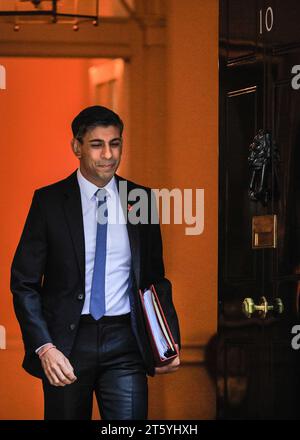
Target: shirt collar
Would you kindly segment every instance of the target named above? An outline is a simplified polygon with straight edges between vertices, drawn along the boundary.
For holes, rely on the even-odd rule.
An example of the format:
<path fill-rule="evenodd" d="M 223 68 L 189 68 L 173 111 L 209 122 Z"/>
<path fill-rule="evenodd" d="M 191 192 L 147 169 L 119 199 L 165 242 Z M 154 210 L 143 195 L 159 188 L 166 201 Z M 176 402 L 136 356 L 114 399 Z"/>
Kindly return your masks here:
<path fill-rule="evenodd" d="M 96 191 L 100 188 L 85 178 L 82 174 L 79 168 L 78 167 L 77 173 L 77 177 L 79 185 L 81 190 L 89 200 L 92 200 L 95 196 Z M 101 187 L 101 189 L 105 189 L 107 192 L 109 197 L 113 197 L 113 196 L 117 195 L 118 192 L 116 183 L 114 175 L 111 180 L 103 187 Z"/>

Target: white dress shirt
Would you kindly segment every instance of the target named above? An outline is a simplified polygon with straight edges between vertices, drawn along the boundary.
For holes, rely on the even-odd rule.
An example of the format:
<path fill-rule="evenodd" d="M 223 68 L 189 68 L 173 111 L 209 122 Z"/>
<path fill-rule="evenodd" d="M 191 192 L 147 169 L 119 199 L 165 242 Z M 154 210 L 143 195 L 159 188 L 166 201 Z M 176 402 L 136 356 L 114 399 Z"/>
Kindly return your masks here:
<path fill-rule="evenodd" d="M 118 315 L 130 312 L 130 304 L 128 292 L 130 270 L 131 268 L 131 254 L 128 235 L 127 228 L 120 200 L 115 178 L 113 177 L 104 188 L 107 192 L 107 207 L 108 213 L 107 236 L 106 266 L 105 277 L 105 298 L 106 310 L 105 315 Z M 91 289 L 93 274 L 96 243 L 97 223 L 97 200 L 94 193 L 99 189 L 96 185 L 87 180 L 78 169 L 77 172 L 77 177 L 80 189 L 81 197 L 84 229 L 85 249 L 85 299 L 82 314 L 89 314 Z"/>

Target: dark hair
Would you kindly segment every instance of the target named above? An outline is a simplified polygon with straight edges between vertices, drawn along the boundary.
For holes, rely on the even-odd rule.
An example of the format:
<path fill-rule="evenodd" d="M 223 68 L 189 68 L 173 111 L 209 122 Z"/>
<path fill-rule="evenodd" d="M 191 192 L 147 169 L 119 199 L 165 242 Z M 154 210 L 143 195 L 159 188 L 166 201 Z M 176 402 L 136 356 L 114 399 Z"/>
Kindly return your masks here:
<path fill-rule="evenodd" d="M 116 113 L 109 109 L 105 107 L 101 106 L 91 106 L 93 107 L 88 107 L 83 110 L 76 116 L 72 122 L 72 129 L 73 135 L 78 141 L 82 143 L 83 138 L 86 133 L 91 130 L 98 126 L 102 126 L 106 127 L 111 125 L 117 127 L 120 132 L 120 136 L 122 136 L 124 126 L 122 121 L 120 117 Z"/>

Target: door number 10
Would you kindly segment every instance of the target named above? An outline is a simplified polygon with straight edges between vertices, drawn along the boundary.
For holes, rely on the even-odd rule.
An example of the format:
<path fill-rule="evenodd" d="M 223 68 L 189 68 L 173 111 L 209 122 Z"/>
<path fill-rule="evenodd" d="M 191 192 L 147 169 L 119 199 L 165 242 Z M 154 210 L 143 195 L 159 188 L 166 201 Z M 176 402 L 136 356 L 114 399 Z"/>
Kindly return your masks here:
<path fill-rule="evenodd" d="M 259 11 L 259 20 L 260 34 L 264 33 L 263 32 L 263 26 L 269 33 L 273 27 L 274 20 L 274 16 L 272 7 L 268 7 L 265 12 L 263 21 L 263 11 L 261 8 Z M 264 20 L 264 24 L 263 22 Z"/>

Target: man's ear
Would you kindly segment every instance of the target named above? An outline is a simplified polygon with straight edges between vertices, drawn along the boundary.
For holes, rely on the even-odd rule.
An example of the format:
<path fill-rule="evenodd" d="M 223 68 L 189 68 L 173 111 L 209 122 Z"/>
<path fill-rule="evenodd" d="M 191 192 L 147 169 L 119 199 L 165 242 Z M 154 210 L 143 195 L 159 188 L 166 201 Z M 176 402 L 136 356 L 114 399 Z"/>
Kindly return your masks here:
<path fill-rule="evenodd" d="M 81 157 L 81 145 L 79 141 L 76 139 L 74 137 L 71 141 L 71 146 L 74 153 L 77 158 L 80 159 Z"/>

